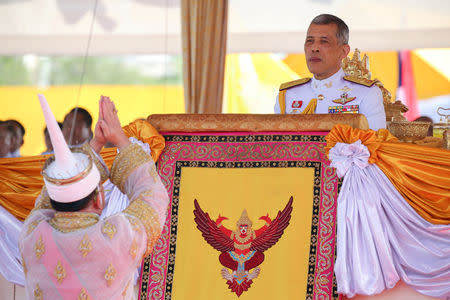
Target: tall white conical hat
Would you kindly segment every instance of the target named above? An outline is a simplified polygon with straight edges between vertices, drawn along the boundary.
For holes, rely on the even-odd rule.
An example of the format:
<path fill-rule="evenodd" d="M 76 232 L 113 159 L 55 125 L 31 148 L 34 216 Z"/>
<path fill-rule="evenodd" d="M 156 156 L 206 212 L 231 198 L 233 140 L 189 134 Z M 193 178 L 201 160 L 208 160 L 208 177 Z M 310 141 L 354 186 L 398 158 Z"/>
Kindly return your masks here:
<path fill-rule="evenodd" d="M 57 202 L 67 203 L 79 200 L 87 196 L 94 191 L 100 181 L 100 174 L 89 153 L 83 151 L 82 148 L 75 148 L 71 150 L 68 146 L 52 112 L 44 96 L 38 93 L 39 99 L 46 122 L 48 131 L 54 151 L 54 155 L 47 160 L 42 173 L 43 175 L 46 188 L 51 199 Z"/>

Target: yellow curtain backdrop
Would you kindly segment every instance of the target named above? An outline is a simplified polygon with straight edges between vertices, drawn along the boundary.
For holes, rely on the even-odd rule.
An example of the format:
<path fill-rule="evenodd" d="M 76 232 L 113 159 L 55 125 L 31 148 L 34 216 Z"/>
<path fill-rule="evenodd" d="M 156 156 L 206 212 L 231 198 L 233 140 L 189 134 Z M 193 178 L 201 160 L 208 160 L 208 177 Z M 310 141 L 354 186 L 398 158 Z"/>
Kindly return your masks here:
<path fill-rule="evenodd" d="M 359 140 L 368 147 L 370 154 L 369 163 L 375 163 L 381 169 L 409 204 L 426 220 L 435 224 L 450 224 L 450 151 L 444 149 L 422 146 L 406 143 L 401 143 L 384 128 L 377 131 L 356 129 L 346 125 L 335 125 L 326 138 L 327 142 L 326 153 L 337 143 L 353 143 Z"/>
<path fill-rule="evenodd" d="M 278 56 L 271 53 L 232 53 L 226 55 L 225 78 L 225 84 L 223 110 L 224 113 L 250 113 L 254 114 L 265 113 L 273 113 L 276 96 L 276 94 L 281 83 L 298 79 L 298 75 L 289 68 Z"/>
<path fill-rule="evenodd" d="M 186 0 L 181 0 L 182 22 L 183 67 L 184 88 L 186 113 L 221 113 L 222 107 L 227 31 L 228 0 L 219 0 L 215 1 L 205 0 L 198 0 L 194 1 Z"/>
<path fill-rule="evenodd" d="M 45 160 L 51 155 L 40 155 L 36 156 L 15 158 L 4 158 L 0 159 L 0 205 L 2 206 L 13 215 L 20 220 L 24 220 L 34 206 L 35 200 L 39 194 L 43 185 L 41 170 Z M 149 144 L 153 160 L 156 161 L 164 148 L 165 144 L 164 138 L 149 123 L 144 120 L 137 120 L 123 128 L 125 133 L 130 137 L 134 137 Z M 106 148 L 101 151 L 101 155 L 109 168 L 111 166 L 117 152 L 116 148 Z"/>
<path fill-rule="evenodd" d="M 159 86 L 137 85 L 83 85 L 79 101 L 77 101 L 78 86 L 67 85 L 63 86 L 50 86 L 43 88 L 32 86 L 0 86 L 0 99 L 2 99 L 0 113 L 0 120 L 15 119 L 22 123 L 25 128 L 24 144 L 20 149 L 22 156 L 37 155 L 45 151 L 45 147 L 43 131 L 46 125 L 41 110 L 37 96 L 39 93 L 44 94 L 57 121 L 63 121 L 64 116 L 77 105 L 88 110 L 93 118 L 93 125 L 97 121 L 98 113 L 98 100 L 101 95 L 107 95 L 114 101 L 122 124 L 127 124 L 139 118 L 144 118 L 151 114 L 174 113 L 184 113 L 184 106 L 183 87 L 179 85 Z"/>

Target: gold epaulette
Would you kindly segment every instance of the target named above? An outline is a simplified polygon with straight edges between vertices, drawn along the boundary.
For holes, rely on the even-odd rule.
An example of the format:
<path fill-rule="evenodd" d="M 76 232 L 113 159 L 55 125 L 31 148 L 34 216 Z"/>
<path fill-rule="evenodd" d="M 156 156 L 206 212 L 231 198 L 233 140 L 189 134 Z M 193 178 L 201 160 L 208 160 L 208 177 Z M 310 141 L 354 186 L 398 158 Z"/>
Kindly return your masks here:
<path fill-rule="evenodd" d="M 343 78 L 348 81 L 359 84 L 369 87 L 376 83 L 376 80 L 372 80 L 364 78 L 357 77 L 351 76 L 344 76 Z"/>
<path fill-rule="evenodd" d="M 279 90 L 284 90 L 295 86 L 304 84 L 310 81 L 312 79 L 308 77 L 306 78 L 304 78 L 288 82 L 281 84 Z"/>

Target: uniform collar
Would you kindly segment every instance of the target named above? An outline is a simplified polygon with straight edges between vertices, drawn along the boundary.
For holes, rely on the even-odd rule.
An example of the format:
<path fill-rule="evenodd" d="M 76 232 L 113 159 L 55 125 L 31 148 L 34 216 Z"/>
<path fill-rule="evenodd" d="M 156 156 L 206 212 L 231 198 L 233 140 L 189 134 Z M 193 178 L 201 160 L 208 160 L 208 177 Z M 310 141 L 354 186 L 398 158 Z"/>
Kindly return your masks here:
<path fill-rule="evenodd" d="M 342 67 L 340 70 L 328 78 L 322 80 L 318 80 L 313 77 L 312 80 L 312 88 L 317 91 L 325 91 L 331 88 L 335 88 L 345 75 L 344 70 L 343 72 Z"/>

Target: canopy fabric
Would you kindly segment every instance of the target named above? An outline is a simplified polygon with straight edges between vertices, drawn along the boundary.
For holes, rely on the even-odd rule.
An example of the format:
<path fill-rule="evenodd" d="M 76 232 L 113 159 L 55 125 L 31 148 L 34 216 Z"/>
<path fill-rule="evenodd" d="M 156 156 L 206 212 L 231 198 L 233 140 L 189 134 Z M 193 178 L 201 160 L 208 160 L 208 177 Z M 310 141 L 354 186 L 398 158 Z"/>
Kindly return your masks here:
<path fill-rule="evenodd" d="M 93 12 L 96 12 L 89 51 L 91 55 L 142 53 L 181 53 L 181 21 L 179 0 L 137 0 L 131 1 L 109 0 L 81 0 L 77 1 L 57 0 L 10 0 L 0 2 L 0 18 L 2 22 L 0 29 L 0 55 L 24 54 L 29 53 L 51 55 L 84 55 L 87 47 Z M 365 51 L 450 47 L 450 2 L 439 0 L 403 0 L 399 1 L 381 0 L 369 3 L 356 0 L 323 0 L 319 1 L 305 0 L 288 0 L 275 2 L 268 0 L 249 0 L 243 1 L 231 0 L 229 6 L 228 39 L 228 52 L 278 52 L 297 53 L 303 51 L 303 42 L 306 30 L 312 18 L 321 13 L 330 13 L 340 16 L 350 27 L 350 45 L 356 45 Z"/>

